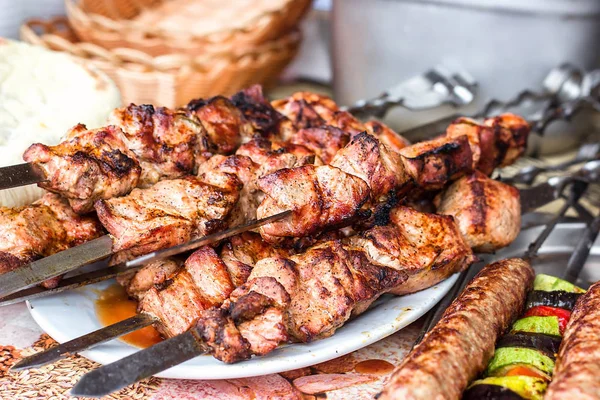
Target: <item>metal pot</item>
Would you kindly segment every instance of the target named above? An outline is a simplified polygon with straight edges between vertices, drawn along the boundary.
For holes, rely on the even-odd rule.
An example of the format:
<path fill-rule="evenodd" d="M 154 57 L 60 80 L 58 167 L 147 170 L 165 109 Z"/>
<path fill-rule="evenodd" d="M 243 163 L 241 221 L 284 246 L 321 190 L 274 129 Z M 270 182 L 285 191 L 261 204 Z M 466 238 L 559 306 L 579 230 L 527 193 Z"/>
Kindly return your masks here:
<path fill-rule="evenodd" d="M 472 105 L 459 111 L 466 113 L 474 113 L 491 99 L 508 100 L 524 89 L 541 90 L 543 79 L 552 68 L 567 61 L 585 70 L 600 67 L 600 46 L 596 42 L 600 34 L 600 2 L 595 0 L 334 0 L 332 24 L 332 42 L 335 98 L 341 104 L 351 104 L 360 99 L 373 97 L 399 82 L 444 62 L 459 63 L 479 82 L 478 96 Z M 448 106 L 437 110 L 415 113 L 399 109 L 390 113 L 386 121 L 399 131 L 457 112 Z M 580 133 L 587 128 L 580 127 L 564 136 L 565 128 L 547 130 L 548 139 L 541 147 L 545 153 L 567 148 L 578 142 Z M 552 139 L 559 131 L 561 135 Z"/>

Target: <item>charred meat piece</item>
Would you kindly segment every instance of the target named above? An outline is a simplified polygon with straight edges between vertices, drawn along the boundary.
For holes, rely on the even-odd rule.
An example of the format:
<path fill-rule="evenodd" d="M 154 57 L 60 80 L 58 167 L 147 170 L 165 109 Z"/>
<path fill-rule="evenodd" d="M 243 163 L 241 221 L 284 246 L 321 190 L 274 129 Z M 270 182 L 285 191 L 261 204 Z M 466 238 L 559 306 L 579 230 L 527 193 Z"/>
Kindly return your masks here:
<path fill-rule="evenodd" d="M 67 201 L 56 194 L 49 193 L 29 206 L 14 208 L 0 207 L 0 273 L 7 272 L 34 260 L 54 254 L 98 237 L 103 234 L 102 226 L 94 216 L 79 216 L 70 207 Z M 47 281 L 42 286 L 49 287 L 55 286 L 60 278 Z"/>
<path fill-rule="evenodd" d="M 177 178 L 193 173 L 197 158 L 208 149 L 201 149 L 206 132 L 202 124 L 194 115 L 183 110 L 176 111 L 163 107 L 156 108 L 151 105 L 140 105 L 131 104 L 126 108 L 114 109 L 109 118 L 109 123 L 120 127 L 125 134 L 127 146 L 136 156 L 142 168 L 142 174 L 138 186 L 147 187 L 163 179 Z"/>
<path fill-rule="evenodd" d="M 531 129 L 530 125 L 521 117 L 513 114 L 507 113 L 496 117 L 485 119 L 484 124 L 492 128 L 494 132 L 496 150 L 494 159 L 495 161 L 495 166 L 503 167 L 511 164 L 524 153 L 527 143 L 528 136 Z"/>
<path fill-rule="evenodd" d="M 583 399 L 587 400 L 597 399 L 600 394 L 600 281 L 589 288 L 587 292 L 579 298 L 572 313 L 562 341 L 558 355 L 553 378 L 544 398 L 549 400 L 568 399 Z"/>
<path fill-rule="evenodd" d="M 260 230 L 261 235 L 268 241 L 276 242 L 285 237 L 301 237 L 321 231 L 325 228 L 343 224 L 348 220 L 355 217 L 362 206 L 369 198 L 369 190 L 367 184 L 361 179 L 332 166 L 316 166 L 308 165 L 291 169 L 283 169 L 262 177 L 258 180 L 259 189 L 265 193 L 265 197 L 257 211 L 257 217 L 261 218 L 287 210 L 292 210 L 293 214 L 291 218 L 262 226 Z"/>
<path fill-rule="evenodd" d="M 278 138 L 286 140 L 293 135 L 296 131 L 294 124 L 284 115 L 278 112 L 268 101 L 264 96 L 260 85 L 254 85 L 235 94 L 231 98 L 232 103 L 241 111 L 246 120 L 250 122 L 254 135 L 258 135 L 264 138 Z"/>
<path fill-rule="evenodd" d="M 437 213 L 453 216 L 463 236 L 471 248 L 478 252 L 493 252 L 510 244 L 517 236 L 520 230 L 521 212 L 518 189 L 490 178 L 478 171 L 463 177 L 454 182 L 437 197 Z"/>
<path fill-rule="evenodd" d="M 285 99 L 276 100 L 271 103 L 276 110 L 287 117 L 299 128 L 305 128 L 320 127 L 326 124 L 326 120 L 330 120 L 333 113 L 339 111 L 339 107 L 328 97 L 309 92 L 298 92 Z"/>
<path fill-rule="evenodd" d="M 392 210 L 389 224 L 385 226 L 377 226 L 370 229 L 348 239 L 349 244 L 355 248 L 363 250 L 370 263 L 377 265 L 386 266 L 408 274 L 409 278 L 405 283 L 394 289 L 393 293 L 400 295 L 411 293 L 433 286 L 453 274 L 461 271 L 470 265 L 475 259 L 471 249 L 463 238 L 452 218 L 447 216 L 419 212 L 413 209 L 402 206 Z"/>
<path fill-rule="evenodd" d="M 471 171 L 473 164 L 472 152 L 466 135 L 455 138 L 440 138 L 414 144 L 400 150 L 406 170 L 410 175 L 418 186 L 427 190 L 433 190 L 440 189 L 449 181 Z"/>
<path fill-rule="evenodd" d="M 45 173 L 46 180 L 38 184 L 42 188 L 60 194 L 68 199 L 73 210 L 78 213 L 85 213 L 91 211 L 96 200 L 121 196 L 128 193 L 137 186 L 141 172 L 141 168 L 134 154 L 127 146 L 127 140 L 120 128 L 113 126 L 92 130 L 87 130 L 84 125 L 77 125 L 69 132 L 67 140 L 55 146 L 48 146 L 37 143 L 29 147 L 24 154 L 24 160 L 37 166 Z"/>
<path fill-rule="evenodd" d="M 96 209 L 99 219 L 113 237 L 113 252 L 128 251 L 125 256 L 117 257 L 114 261 L 147 253 L 180 244 L 223 228 L 227 217 L 237 201 L 241 184 L 235 176 L 230 176 L 231 185 L 226 189 L 208 184 L 195 177 L 162 181 L 147 189 L 136 189 L 127 196 L 96 202 Z"/>
<path fill-rule="evenodd" d="M 402 187 L 408 189 L 408 184 L 412 177 L 406 172 L 399 154 L 392 151 L 373 136 L 364 132 L 353 138 L 351 142 L 337 153 L 331 162 L 331 165 L 338 168 L 347 173 L 357 177 L 367 183 L 371 191 L 371 195 L 374 200 L 378 200 L 382 197 L 386 197 L 390 191 L 398 189 Z"/>
<path fill-rule="evenodd" d="M 301 145 L 310 150 L 322 160 L 324 164 L 329 164 L 338 151 L 348 144 L 350 138 L 349 134 L 338 128 L 326 125 L 320 127 L 300 129 L 290 140 L 294 144 Z"/>
<path fill-rule="evenodd" d="M 367 121 L 364 125 L 367 132 L 376 137 L 379 141 L 387 146 L 395 152 L 399 152 L 401 149 L 410 145 L 409 141 L 394 131 L 386 125 L 378 121 L 373 120 Z"/>
<path fill-rule="evenodd" d="M 519 314 L 524 306 L 527 294 L 533 285 L 534 272 L 528 263 L 520 259 L 507 259 L 488 265 L 470 282 L 460 295 L 444 313 L 442 318 L 417 346 L 408 355 L 392 375 L 378 399 L 382 400 L 395 399 L 417 400 L 424 399 L 459 399 L 470 381 L 483 371 L 493 354 L 496 341 L 509 325 Z"/>
<path fill-rule="evenodd" d="M 232 153 L 243 143 L 250 139 L 254 135 L 254 130 L 250 122 L 246 120 L 241 111 L 226 97 L 218 96 L 205 100 L 193 100 L 187 105 L 187 109 L 194 113 L 205 128 L 207 133 L 207 145 L 205 146 L 210 153 L 227 155 Z"/>

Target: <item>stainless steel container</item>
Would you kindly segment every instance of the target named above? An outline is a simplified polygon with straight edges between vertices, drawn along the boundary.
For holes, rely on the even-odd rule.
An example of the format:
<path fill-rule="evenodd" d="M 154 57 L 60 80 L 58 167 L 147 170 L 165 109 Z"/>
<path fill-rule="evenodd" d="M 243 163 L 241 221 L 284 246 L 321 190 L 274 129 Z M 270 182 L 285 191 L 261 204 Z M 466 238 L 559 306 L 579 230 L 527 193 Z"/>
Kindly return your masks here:
<path fill-rule="evenodd" d="M 474 112 L 492 98 L 507 100 L 525 88 L 538 89 L 550 69 L 564 62 L 569 62 L 583 69 L 600 67 L 600 1 L 594 0 L 334 0 L 332 31 L 334 90 L 336 100 L 341 104 L 351 104 L 360 99 L 373 97 L 395 84 L 443 62 L 459 63 L 480 83 L 476 102 L 460 112 Z M 405 129 L 450 114 L 453 110 L 447 108 L 434 111 L 414 113 L 399 109 L 389 114 L 387 121 L 397 129 Z M 565 137 L 565 143 L 574 141 Z"/>

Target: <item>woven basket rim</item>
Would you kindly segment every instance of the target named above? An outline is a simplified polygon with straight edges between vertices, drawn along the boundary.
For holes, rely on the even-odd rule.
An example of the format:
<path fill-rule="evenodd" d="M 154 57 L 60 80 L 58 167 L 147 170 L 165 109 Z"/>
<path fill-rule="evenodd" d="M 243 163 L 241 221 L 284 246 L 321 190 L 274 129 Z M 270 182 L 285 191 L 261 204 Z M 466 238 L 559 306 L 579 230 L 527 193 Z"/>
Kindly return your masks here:
<path fill-rule="evenodd" d="M 87 12 L 80 7 L 77 0 L 65 0 L 67 15 L 69 19 L 77 19 L 89 28 L 93 25 L 92 29 L 101 30 L 104 35 L 115 35 L 115 38 L 138 41 L 142 38 L 147 38 L 167 40 L 177 40 L 198 41 L 212 43 L 219 43 L 232 40 L 235 41 L 238 37 L 246 35 L 267 26 L 276 19 L 287 14 L 290 9 L 302 1 L 304 2 L 307 9 L 312 0 L 285 0 L 285 2 L 280 9 L 266 11 L 254 18 L 246 27 L 226 29 L 221 31 L 212 32 L 200 35 L 190 33 L 176 32 L 154 28 L 126 19 L 115 20 L 99 14 Z M 135 38 L 127 38 L 133 35 Z"/>
<path fill-rule="evenodd" d="M 288 53 L 297 51 L 301 42 L 302 36 L 298 28 L 290 32 L 283 37 L 256 47 L 254 50 L 235 58 L 225 56 L 221 57 L 207 56 L 194 56 L 182 54 L 173 54 L 154 56 L 149 55 L 137 49 L 125 48 L 106 49 L 92 43 L 82 42 L 72 42 L 58 35 L 51 33 L 47 33 L 47 27 L 65 23 L 64 16 L 47 20 L 37 19 L 30 19 L 20 26 L 21 38 L 27 42 L 55 50 L 65 52 L 79 58 L 97 62 L 109 63 L 116 67 L 125 68 L 137 65 L 149 73 L 164 73 L 175 74 L 183 71 L 204 73 L 221 68 L 226 64 L 231 65 L 242 65 L 252 62 L 262 63 L 267 59 L 288 57 Z M 35 31 L 34 27 L 40 27 L 45 30 L 40 35 Z"/>

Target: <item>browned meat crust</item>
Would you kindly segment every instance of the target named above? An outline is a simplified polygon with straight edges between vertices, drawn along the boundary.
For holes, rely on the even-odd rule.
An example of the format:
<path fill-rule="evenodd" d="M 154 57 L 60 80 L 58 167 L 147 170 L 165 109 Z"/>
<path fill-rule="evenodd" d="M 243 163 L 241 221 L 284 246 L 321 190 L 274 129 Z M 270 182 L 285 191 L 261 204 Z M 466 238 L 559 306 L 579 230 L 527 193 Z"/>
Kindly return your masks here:
<path fill-rule="evenodd" d="M 578 301 L 572 313 L 562 341 L 557 360 L 552 381 L 544 398 L 550 400 L 576 399 L 585 400 L 600 399 L 600 281 L 590 287 L 588 291 Z"/>
<path fill-rule="evenodd" d="M 382 143 L 389 147 L 392 151 L 399 152 L 403 148 L 409 146 L 410 142 L 399 134 L 394 131 L 389 127 L 381 122 L 373 120 L 367 121 L 364 125 L 367 132 L 374 136 Z"/>
<path fill-rule="evenodd" d="M 326 120 L 330 120 L 333 113 L 340 111 L 336 103 L 328 97 L 314 93 L 308 92 L 297 92 L 285 99 L 276 100 L 271 103 L 274 108 L 293 122 L 299 129 L 306 128 L 319 127 L 326 124 Z"/>
<path fill-rule="evenodd" d="M 521 220 L 521 211 L 518 189 L 498 181 L 489 178 L 481 172 L 477 171 L 457 180 L 441 193 L 436 200 L 438 213 L 453 216 L 462 234 L 471 248 L 478 252 L 493 252 L 510 244 L 517 236 L 520 230 Z"/>
<path fill-rule="evenodd" d="M 395 370 L 379 398 L 380 400 L 397 399 L 415 400 L 420 399 L 426 400 L 459 399 L 470 381 L 483 371 L 493 354 L 497 338 L 521 312 L 534 278 L 534 272 L 528 263 L 520 259 L 507 259 L 488 265 L 478 274 L 445 312 L 441 320 L 409 354 L 399 367 Z"/>
<path fill-rule="evenodd" d="M 283 140 L 287 140 L 296 132 L 296 128 L 292 122 L 284 115 L 280 113 L 268 102 L 264 96 L 260 85 L 254 85 L 233 95 L 231 98 L 232 103 L 240 110 L 246 119 L 252 126 L 254 135 L 258 135 L 265 138 L 279 138 Z"/>
<path fill-rule="evenodd" d="M 125 288 L 129 297 L 139 300 L 144 296 L 146 292 L 154 286 L 161 285 L 180 268 L 182 263 L 174 259 L 166 259 L 150 262 L 139 270 L 124 273 L 116 278 L 118 283 Z"/>
<path fill-rule="evenodd" d="M 292 217 L 278 222 L 262 226 L 260 230 L 262 236 L 268 241 L 277 241 L 286 236 L 299 237 L 313 234 L 320 231 L 324 228 L 342 224 L 347 220 L 354 217 L 369 197 L 369 191 L 366 183 L 361 179 L 330 166 L 318 166 L 307 165 L 297 168 L 280 170 L 259 179 L 258 184 L 260 190 L 264 192 L 266 196 L 257 211 L 257 217 L 261 218 L 287 210 L 293 210 Z"/>
<path fill-rule="evenodd" d="M 47 146 L 39 143 L 31 145 L 25 152 L 23 157 L 25 161 L 35 164 L 43 171 L 47 180 L 38 184 L 40 187 L 59 194 L 67 198 L 74 211 L 78 213 L 83 213 L 91 211 L 96 200 L 120 196 L 129 193 L 138 183 L 141 172 L 141 168 L 133 152 L 128 149 L 125 137 L 120 128 L 113 126 L 87 131 L 84 125 L 78 125 L 71 130 L 67 140 L 55 146 Z"/>
<path fill-rule="evenodd" d="M 406 272 L 410 278 L 404 283 L 391 292 L 400 295 L 411 293 L 430 287 L 445 279 L 454 273 L 459 272 L 470 265 L 476 259 L 472 251 L 465 241 L 451 217 L 419 212 L 407 207 L 399 207 L 391 211 L 390 223 L 385 226 L 377 226 L 348 239 L 349 243 L 354 247 L 363 250 L 370 263 L 377 265 L 383 265 Z"/>
<path fill-rule="evenodd" d="M 349 134 L 336 127 L 326 125 L 321 127 L 309 128 L 299 130 L 291 139 L 292 143 L 304 146 L 310 150 L 320 158 L 325 164 L 329 164 L 338 151 L 348 144 L 350 138 Z"/>
<path fill-rule="evenodd" d="M 217 154 L 230 154 L 234 152 L 240 144 L 252 137 L 253 133 L 253 129 L 251 125 L 244 117 L 241 111 L 228 99 L 222 96 L 216 96 L 207 100 L 201 99 L 191 101 L 186 107 L 195 114 L 205 128 L 208 136 L 207 145 L 207 149 L 210 153 Z"/>
<path fill-rule="evenodd" d="M 444 137 L 414 144 L 399 150 L 407 172 L 408 172 L 417 186 L 430 190 L 441 189 L 449 181 L 471 171 L 473 164 L 473 158 L 471 149 L 466 135 L 455 138 L 448 138 Z"/>
<path fill-rule="evenodd" d="M 182 110 L 176 111 L 163 107 L 156 108 L 151 105 L 140 105 L 131 104 L 126 108 L 114 109 L 109 118 L 109 123 L 122 129 L 125 134 L 127 146 L 136 156 L 142 168 L 142 173 L 138 186 L 147 187 L 163 179 L 170 179 L 182 177 L 193 173 L 198 158 L 209 149 L 202 148 L 206 132 L 203 125 L 193 114 Z"/>
<path fill-rule="evenodd" d="M 407 185 L 410 182 L 411 178 L 403 166 L 401 157 L 399 154 L 392 151 L 373 136 L 364 132 L 355 136 L 349 144 L 339 151 L 337 153 L 331 162 L 331 165 L 347 173 L 357 177 L 367 183 L 371 191 L 371 195 L 373 199 L 378 199 L 393 190 L 403 186 L 408 188 Z"/>
<path fill-rule="evenodd" d="M 0 273 L 4 273 L 37 259 L 42 258 L 101 236 L 103 232 L 102 226 L 94 216 L 78 216 L 70 207 L 67 201 L 55 194 L 49 193 L 30 206 L 15 208 L 0 207 Z M 56 286 L 60 278 L 45 282 L 46 287 Z"/>
<path fill-rule="evenodd" d="M 98 201 L 95 206 L 99 219 L 113 237 L 113 252 L 127 250 L 127 258 L 180 244 L 223 228 L 226 219 L 238 199 L 241 184 L 235 176 L 231 175 L 228 190 L 207 184 L 194 177 L 162 181 L 147 189 L 135 189 L 128 196 Z M 119 257 L 119 262 L 124 259 Z"/>

